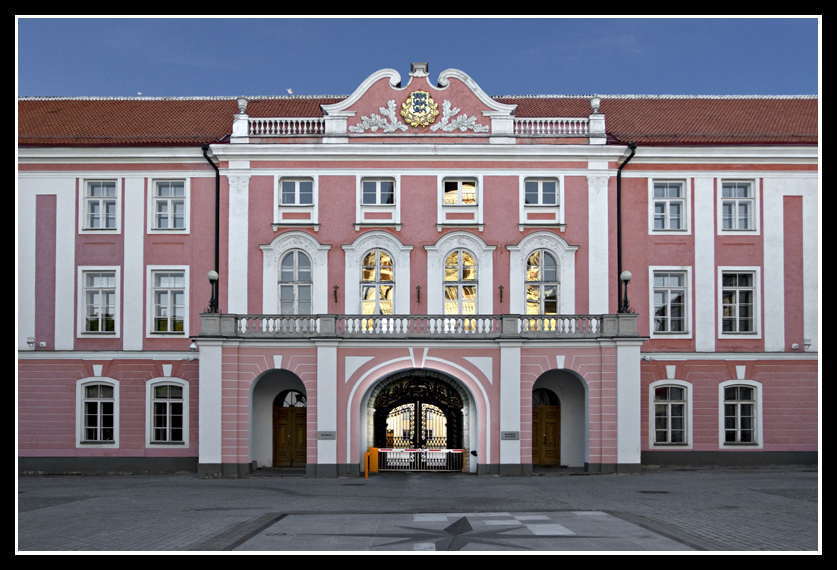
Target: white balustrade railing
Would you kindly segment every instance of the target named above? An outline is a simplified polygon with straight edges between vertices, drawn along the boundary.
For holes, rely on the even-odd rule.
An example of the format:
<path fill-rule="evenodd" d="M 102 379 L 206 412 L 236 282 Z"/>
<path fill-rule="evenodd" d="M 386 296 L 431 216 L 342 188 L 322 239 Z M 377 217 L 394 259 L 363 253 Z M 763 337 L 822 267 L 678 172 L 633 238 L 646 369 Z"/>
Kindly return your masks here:
<path fill-rule="evenodd" d="M 323 117 L 287 118 L 254 118 L 250 117 L 248 121 L 249 125 L 249 136 L 259 137 L 288 136 L 323 136 L 325 133 L 325 121 Z"/>
<path fill-rule="evenodd" d="M 550 137 L 581 137 L 588 136 L 589 132 L 589 119 L 585 117 L 579 118 L 514 118 L 514 133 L 517 136 Z"/>
<path fill-rule="evenodd" d="M 553 316 L 499 315 L 469 316 L 419 315 L 310 315 L 306 316 L 276 315 L 225 315 L 209 313 L 202 315 L 202 335 L 215 336 L 231 336 L 243 338 L 309 338 L 316 337 L 371 338 L 399 337 L 403 338 L 490 339 L 517 337 L 526 338 L 593 338 L 605 336 L 636 336 L 636 315 L 559 315 Z"/>

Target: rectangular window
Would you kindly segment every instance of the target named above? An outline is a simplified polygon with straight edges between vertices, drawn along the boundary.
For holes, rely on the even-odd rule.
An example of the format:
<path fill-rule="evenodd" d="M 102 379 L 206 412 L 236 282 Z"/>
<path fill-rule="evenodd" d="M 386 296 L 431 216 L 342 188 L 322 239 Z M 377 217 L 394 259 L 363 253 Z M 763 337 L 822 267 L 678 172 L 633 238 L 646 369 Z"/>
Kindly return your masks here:
<path fill-rule="evenodd" d="M 391 180 L 362 180 L 362 205 L 393 205 L 395 200 L 395 183 Z"/>
<path fill-rule="evenodd" d="M 83 413 L 84 417 L 83 432 L 83 440 L 90 442 L 113 442 L 115 438 L 114 409 L 114 390 L 113 386 L 102 384 L 84 386 Z"/>
<path fill-rule="evenodd" d="M 158 271 L 153 273 L 153 332 L 163 333 L 168 332 L 180 333 L 184 332 L 184 325 L 186 306 L 185 276 L 183 271 Z"/>
<path fill-rule="evenodd" d="M 721 277 L 722 293 L 722 332 L 727 333 L 740 333 L 751 334 L 756 332 L 755 313 L 755 275 L 751 272 L 724 272 Z"/>
<path fill-rule="evenodd" d="M 100 229 L 115 230 L 117 226 L 117 187 L 115 179 L 110 181 L 88 181 L 85 188 L 84 203 L 85 220 L 84 229 Z"/>
<path fill-rule="evenodd" d="M 176 385 L 155 385 L 153 389 L 153 442 L 164 443 L 180 443 L 184 441 L 184 422 L 183 387 Z"/>
<path fill-rule="evenodd" d="M 84 315 L 85 320 L 84 331 L 94 333 L 115 333 L 116 297 L 116 272 L 104 271 L 102 272 L 84 272 Z"/>
<path fill-rule="evenodd" d="M 452 205 L 477 205 L 476 181 L 472 180 L 445 180 L 444 184 L 443 205 L 447 206 Z"/>
<path fill-rule="evenodd" d="M 662 386 L 654 389 L 654 444 L 686 444 L 686 408 L 685 389 L 677 386 Z"/>
<path fill-rule="evenodd" d="M 755 198 L 752 182 L 742 181 L 724 181 L 722 185 L 722 200 L 721 205 L 722 229 L 731 231 L 742 230 L 755 230 L 754 218 L 755 212 Z"/>
<path fill-rule="evenodd" d="M 154 229 L 186 229 L 186 197 L 184 181 L 157 181 L 155 185 L 153 202 L 154 224 Z"/>
<path fill-rule="evenodd" d="M 308 206 L 313 205 L 313 180 L 297 180 L 285 179 L 280 181 L 281 205 L 285 206 L 292 205 L 301 205 Z"/>
<path fill-rule="evenodd" d="M 685 194 L 682 182 L 673 182 L 662 181 L 653 183 L 653 230 L 685 230 Z"/>
<path fill-rule="evenodd" d="M 686 316 L 688 308 L 687 299 L 687 274 L 683 272 L 658 272 L 653 273 L 654 326 L 654 333 L 687 333 Z"/>
<path fill-rule="evenodd" d="M 558 205 L 558 182 L 554 180 L 525 180 L 525 193 L 524 202 L 526 206 L 554 206 Z"/>

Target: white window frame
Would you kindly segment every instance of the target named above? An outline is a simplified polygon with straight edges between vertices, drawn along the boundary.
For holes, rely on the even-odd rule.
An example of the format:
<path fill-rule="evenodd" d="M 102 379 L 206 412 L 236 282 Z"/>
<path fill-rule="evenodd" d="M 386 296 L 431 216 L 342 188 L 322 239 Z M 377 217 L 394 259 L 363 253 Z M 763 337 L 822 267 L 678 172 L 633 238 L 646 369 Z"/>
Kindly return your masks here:
<path fill-rule="evenodd" d="M 548 173 L 528 173 L 519 177 L 519 227 L 520 231 L 527 227 L 540 227 L 544 226 L 555 227 L 561 232 L 565 231 L 564 190 L 564 175 L 555 176 Z M 539 204 L 526 204 L 526 182 L 556 182 L 556 204 L 542 204 L 542 185 L 540 185 L 538 193 L 539 199 Z M 529 220 L 527 215 L 531 213 L 535 214 L 542 213 L 551 213 L 555 215 L 554 220 Z"/>
<path fill-rule="evenodd" d="M 153 178 L 149 180 L 149 186 L 147 204 L 147 226 L 149 229 L 149 233 L 160 234 L 190 234 L 190 204 L 191 186 L 189 178 Z M 173 182 L 183 182 L 184 186 L 184 196 L 182 199 L 184 203 L 184 228 L 164 228 L 158 227 L 157 223 L 156 206 L 158 201 L 165 201 L 170 202 L 179 198 L 169 197 L 157 197 L 158 183 L 170 183 Z"/>
<path fill-rule="evenodd" d="M 362 311 L 361 297 L 362 293 L 362 266 L 364 257 L 373 249 L 385 250 L 393 258 L 393 270 L 395 278 L 402 285 L 394 288 L 394 315 L 401 315 L 410 314 L 410 256 L 413 246 L 405 246 L 391 233 L 380 230 L 374 230 L 363 233 L 351 245 L 343 245 L 345 269 L 344 284 L 340 294 L 344 295 L 345 305 L 345 313 L 351 315 L 360 315 Z"/>
<path fill-rule="evenodd" d="M 190 293 L 189 266 L 173 265 L 151 265 L 146 267 L 146 289 L 147 293 L 146 312 L 146 338 L 156 338 L 189 337 Z M 185 297 L 184 301 L 185 305 L 183 331 L 179 331 L 167 332 L 154 330 L 155 308 L 155 296 L 154 275 L 159 272 L 162 273 L 171 273 L 182 272 L 184 275 L 184 291 Z"/>
<path fill-rule="evenodd" d="M 762 299 L 761 282 L 761 268 L 757 266 L 748 266 L 744 267 L 730 266 L 718 266 L 717 271 L 717 339 L 762 339 L 762 310 L 761 303 Z M 724 308 L 723 297 L 723 276 L 727 273 L 749 273 L 753 274 L 753 312 L 754 330 L 750 332 L 725 332 L 723 329 Z"/>
<path fill-rule="evenodd" d="M 78 266 L 77 271 L 77 338 L 121 338 L 121 266 Z M 114 332 L 86 331 L 86 273 L 113 273 L 115 278 L 115 299 Z"/>
<path fill-rule="evenodd" d="M 575 315 L 575 256 L 578 246 L 571 246 L 561 237 L 550 231 L 541 231 L 528 234 L 516 245 L 507 245 L 510 255 L 509 296 L 509 314 L 525 314 L 526 310 L 525 297 L 525 287 L 527 262 L 532 253 L 539 249 L 544 249 L 554 256 L 558 263 L 559 301 L 559 315 Z"/>
<path fill-rule="evenodd" d="M 78 190 L 79 197 L 78 222 L 79 234 L 94 234 L 98 235 L 121 234 L 122 210 L 122 178 L 95 177 L 94 178 L 80 178 Z M 96 228 L 88 226 L 88 204 L 94 201 L 105 202 L 104 198 L 88 198 L 87 194 L 88 190 L 89 184 L 99 182 L 113 182 L 115 185 L 116 195 L 114 199 L 116 212 L 115 217 L 115 228 L 98 227 Z"/>
<path fill-rule="evenodd" d="M 119 389 L 119 382 L 113 378 L 103 377 L 89 377 L 76 381 L 76 448 L 114 449 L 119 447 L 120 406 Z M 112 441 L 85 440 L 85 404 L 88 400 L 85 393 L 87 387 L 92 385 L 105 385 L 113 387 L 113 422 L 114 436 Z"/>
<path fill-rule="evenodd" d="M 319 176 L 293 173 L 275 175 L 274 180 L 274 213 L 272 226 L 275 231 L 283 227 L 308 227 L 319 231 L 318 212 Z M 312 182 L 312 204 L 299 204 L 299 188 L 298 183 L 295 191 L 295 204 L 283 204 L 282 182 Z M 283 219 L 283 213 L 308 213 L 308 219 Z"/>
<path fill-rule="evenodd" d="M 483 212 L 484 203 L 483 194 L 483 177 L 480 173 L 476 175 L 462 174 L 439 174 L 437 182 L 437 230 L 441 231 L 443 227 L 477 227 L 480 232 L 484 229 Z M 461 204 L 462 189 L 461 182 L 471 182 L 475 184 L 475 204 Z M 444 204 L 446 182 L 459 182 L 458 195 L 458 202 L 454 204 Z M 448 213 L 454 214 L 469 213 L 474 214 L 470 219 L 446 219 Z"/>
<path fill-rule="evenodd" d="M 757 449 L 763 449 L 764 445 L 763 428 L 763 407 L 762 403 L 763 395 L 762 391 L 763 387 L 761 383 L 751 380 L 737 379 L 719 383 L 718 388 L 719 444 L 719 448 L 724 449 L 744 450 Z M 725 424 L 725 397 L 724 393 L 726 388 L 736 386 L 744 386 L 754 389 L 754 421 L 755 425 L 753 430 L 756 441 L 752 443 L 726 443 L 725 436 L 726 429 Z"/>
<path fill-rule="evenodd" d="M 648 203 L 649 235 L 671 234 L 680 235 L 691 235 L 691 194 L 692 178 L 678 178 L 648 178 Z M 667 227 L 669 224 L 669 205 L 673 202 L 682 202 L 681 219 L 681 223 L 682 227 L 678 229 L 673 229 L 669 227 L 661 228 L 655 228 L 656 203 L 666 203 L 665 221 Z M 654 196 L 655 186 L 658 183 L 680 184 L 682 192 L 681 197 L 677 198 L 670 198 L 664 197 L 658 198 Z"/>
<path fill-rule="evenodd" d="M 673 379 L 664 379 L 653 382 L 649 385 L 648 400 L 648 441 L 649 449 L 666 449 L 687 450 L 693 448 L 693 386 L 689 382 Z M 684 430 L 684 437 L 686 441 L 683 443 L 657 443 L 656 438 L 655 405 L 656 405 L 655 394 L 655 390 L 661 387 L 678 387 L 684 390 L 684 398 L 685 408 L 684 419 L 685 423 Z"/>
<path fill-rule="evenodd" d="M 278 278 L 277 290 L 278 294 L 277 304 L 278 308 L 278 313 L 286 316 L 303 315 L 309 315 L 314 313 L 310 312 L 300 312 L 299 307 L 299 286 L 308 286 L 311 297 L 309 301 L 313 312 L 313 288 L 314 270 L 313 261 L 309 255 L 304 251 L 300 249 L 291 249 L 284 253 L 278 261 L 279 265 L 277 270 Z M 282 313 L 282 306 L 281 291 L 283 286 L 291 286 L 294 292 L 293 309 L 293 313 Z M 310 264 L 311 279 L 308 281 L 303 281 L 299 279 L 299 255 L 305 255 Z M 282 281 L 282 263 L 290 256 L 294 256 L 293 271 L 293 281 Z"/>
<path fill-rule="evenodd" d="M 401 175 L 358 173 L 356 177 L 356 203 L 355 230 L 359 231 L 362 227 L 393 227 L 396 231 L 400 231 L 402 226 L 401 217 Z M 363 187 L 366 182 L 377 182 L 376 202 L 380 202 L 380 182 L 393 182 L 393 204 L 368 203 L 364 203 Z M 367 214 L 387 213 L 390 219 L 375 219 Z"/>
<path fill-rule="evenodd" d="M 316 239 L 309 234 L 301 231 L 294 230 L 282 232 L 273 239 L 270 244 L 260 246 L 262 253 L 262 313 L 276 316 L 280 312 L 279 301 L 279 294 L 280 264 L 285 255 L 292 250 L 297 249 L 307 254 L 312 263 L 312 314 L 323 314 L 330 313 L 329 307 L 333 307 L 328 288 L 328 252 L 332 246 L 320 244 Z"/>
<path fill-rule="evenodd" d="M 189 436 L 189 417 L 190 399 L 189 390 L 190 384 L 183 379 L 171 377 L 158 377 L 146 381 L 146 448 L 157 448 L 164 447 L 168 448 L 177 447 L 181 447 L 188 448 L 190 443 Z M 155 401 L 154 388 L 161 385 L 165 385 L 178 386 L 182 388 L 182 420 L 183 424 L 182 431 L 182 441 L 158 441 L 155 439 L 154 414 L 154 405 Z"/>
<path fill-rule="evenodd" d="M 476 258 L 479 284 L 477 291 L 477 316 L 494 314 L 494 297 L 496 290 L 493 284 L 493 254 L 497 246 L 486 245 L 484 241 L 475 234 L 463 231 L 449 233 L 443 236 L 432 246 L 428 245 L 424 246 L 427 253 L 427 283 L 423 290 L 427 292 L 427 313 L 431 315 L 444 315 L 444 287 L 445 265 L 447 257 L 451 252 L 457 249 L 465 249 L 471 252 Z M 520 299 L 524 298 L 521 293 Z M 518 280 L 522 284 L 522 279 Z"/>
<path fill-rule="evenodd" d="M 716 193 L 717 197 L 716 224 L 718 235 L 760 235 L 760 210 L 761 178 L 719 178 L 717 181 Z M 745 201 L 751 204 L 749 219 L 752 225 L 752 228 L 739 229 L 735 227 L 728 229 L 724 228 L 723 208 L 725 203 L 729 202 L 737 204 Z M 723 198 L 723 187 L 724 183 L 745 183 L 749 184 L 752 191 L 752 196 L 745 198 Z M 737 227 L 737 215 L 732 218 Z"/>
<path fill-rule="evenodd" d="M 649 299 L 649 334 L 651 338 L 668 339 L 691 339 L 693 334 L 693 291 L 692 266 L 649 266 L 649 279 L 648 283 Z M 654 295 L 655 289 L 654 282 L 654 277 L 656 273 L 683 273 L 685 276 L 685 282 L 684 286 L 686 298 L 684 303 L 685 319 L 684 323 L 685 331 L 681 332 L 664 332 L 655 330 L 655 302 Z"/>
<path fill-rule="evenodd" d="M 454 254 L 457 254 L 457 279 L 453 281 L 449 281 L 443 277 L 442 294 L 445 306 L 443 314 L 447 317 L 467 317 L 479 315 L 479 300 L 480 288 L 479 284 L 480 270 L 479 258 L 475 253 L 466 248 L 457 248 L 448 252 L 445 258 L 444 266 L 446 275 L 447 269 L 447 258 Z M 462 312 L 464 300 L 463 291 L 465 287 L 474 287 L 474 313 L 468 314 Z M 448 301 L 446 294 L 448 287 L 455 287 L 457 290 L 457 304 L 459 312 L 454 314 L 448 314 L 446 308 Z M 463 276 L 464 258 L 466 254 L 472 257 L 474 264 L 475 280 L 465 280 Z"/>

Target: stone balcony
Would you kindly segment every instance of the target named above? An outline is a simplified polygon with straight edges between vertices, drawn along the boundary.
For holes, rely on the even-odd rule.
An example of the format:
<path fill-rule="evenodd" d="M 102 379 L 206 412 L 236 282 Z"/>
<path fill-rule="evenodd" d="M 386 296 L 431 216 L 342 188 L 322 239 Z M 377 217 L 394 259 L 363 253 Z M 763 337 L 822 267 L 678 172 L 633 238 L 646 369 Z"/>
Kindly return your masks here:
<path fill-rule="evenodd" d="M 205 313 L 201 317 L 201 332 L 198 338 L 208 338 L 297 340 L 306 339 L 378 339 L 457 340 L 570 339 L 639 338 L 636 314 L 569 315 L 549 316 L 505 315 L 454 316 L 434 315 L 394 315 L 390 316 L 338 315 L 328 314 L 300 316 Z"/>

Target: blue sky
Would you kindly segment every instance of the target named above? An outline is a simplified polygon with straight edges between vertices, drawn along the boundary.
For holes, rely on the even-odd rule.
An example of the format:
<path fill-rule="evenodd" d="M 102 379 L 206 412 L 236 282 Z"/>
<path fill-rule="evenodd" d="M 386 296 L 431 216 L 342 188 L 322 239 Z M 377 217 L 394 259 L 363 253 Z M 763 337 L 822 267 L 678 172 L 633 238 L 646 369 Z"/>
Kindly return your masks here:
<path fill-rule="evenodd" d="M 595 19 L 555 18 L 408 19 L 247 19 L 59 19 L 18 17 L 17 24 L 17 92 L 19 96 L 142 96 L 286 95 L 289 88 L 297 95 L 348 95 L 370 74 L 382 68 L 395 68 L 406 81 L 412 61 L 428 61 L 432 80 L 444 69 L 457 68 L 468 74 L 489 94 L 771 94 L 818 94 L 821 50 L 820 22 L 817 18 L 723 19 Z"/>

